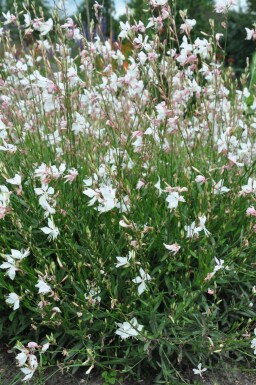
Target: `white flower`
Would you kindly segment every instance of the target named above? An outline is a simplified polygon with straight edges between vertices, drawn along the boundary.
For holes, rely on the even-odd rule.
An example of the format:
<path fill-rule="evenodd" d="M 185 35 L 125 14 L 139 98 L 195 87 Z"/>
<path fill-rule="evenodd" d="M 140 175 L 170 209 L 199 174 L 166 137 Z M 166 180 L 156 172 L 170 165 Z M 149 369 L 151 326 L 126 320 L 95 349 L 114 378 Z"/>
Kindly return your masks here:
<path fill-rule="evenodd" d="M 196 20 L 194 19 L 185 19 L 184 23 L 182 25 L 181 23 L 180 29 L 181 33 L 185 32 L 188 36 L 189 35 L 192 29 L 196 24 Z"/>
<path fill-rule="evenodd" d="M 38 283 L 35 285 L 39 290 L 38 294 L 46 294 L 52 291 L 51 287 L 41 279 L 38 279 Z"/>
<path fill-rule="evenodd" d="M 147 288 L 147 287 L 145 283 L 146 281 L 150 281 L 151 279 L 150 275 L 146 273 L 145 272 L 141 267 L 139 271 L 140 272 L 140 276 L 138 276 L 132 280 L 134 283 L 139 284 L 138 289 L 138 294 L 141 295 Z"/>
<path fill-rule="evenodd" d="M 174 243 L 170 245 L 164 243 L 165 248 L 173 253 L 173 255 L 176 255 L 179 250 L 180 250 L 181 246 L 176 243 Z"/>
<path fill-rule="evenodd" d="M 13 306 L 13 310 L 17 310 L 19 307 L 19 296 L 15 293 L 10 293 L 7 298 L 6 301 L 6 303 Z"/>
<path fill-rule="evenodd" d="M 5 151 L 11 153 L 15 153 L 17 150 L 17 146 L 14 145 L 10 143 L 6 143 L 3 139 L 3 146 L 0 146 L 0 150 Z"/>
<path fill-rule="evenodd" d="M 63 183 L 67 183 L 67 182 L 71 183 L 76 179 L 78 175 L 78 171 L 74 168 L 72 168 L 68 170 L 68 173 L 65 177 L 64 175 L 65 182 Z"/>
<path fill-rule="evenodd" d="M 23 250 L 25 249 L 21 249 L 20 251 L 15 249 L 11 249 L 11 255 L 8 255 L 15 259 L 21 260 L 25 258 L 30 255 L 30 253 L 29 249 Z"/>
<path fill-rule="evenodd" d="M 98 208 L 98 210 L 100 213 L 109 211 L 115 207 L 117 202 L 116 201 L 115 195 L 116 193 L 116 189 L 113 189 L 111 185 L 110 186 L 106 185 L 102 185 L 99 190 L 103 198 L 104 199 L 99 199 L 100 204 L 101 204 Z"/>
<path fill-rule="evenodd" d="M 48 201 L 50 198 L 50 196 L 54 194 L 54 188 L 48 186 L 48 184 L 42 183 L 42 184 L 41 188 L 34 188 L 35 193 L 40 196 L 39 201 L 40 205 L 46 201 L 44 200 Z"/>
<path fill-rule="evenodd" d="M 199 233 L 199 231 L 195 224 L 195 220 L 190 226 L 186 226 L 184 227 L 187 232 L 187 238 L 189 238 L 198 237 Z"/>
<path fill-rule="evenodd" d="M 245 39 L 246 40 L 256 40 L 256 29 L 251 29 L 251 30 L 247 28 L 245 28 L 247 35 Z"/>
<path fill-rule="evenodd" d="M 208 57 L 209 51 L 211 47 L 211 45 L 205 38 L 203 39 L 197 38 L 194 43 L 194 49 L 193 53 L 196 55 L 198 54 L 204 59 L 206 59 Z"/>
<path fill-rule="evenodd" d="M 15 22 L 16 21 L 16 17 L 8 11 L 6 14 L 3 11 L 2 14 L 6 20 L 4 23 L 4 25 L 7 25 Z"/>
<path fill-rule="evenodd" d="M 206 220 L 206 216 L 205 215 L 201 217 L 198 217 L 200 225 L 199 223 L 199 227 L 197 227 L 197 231 L 204 231 L 204 232 L 207 238 L 211 233 L 206 229 L 205 224 Z"/>
<path fill-rule="evenodd" d="M 93 178 L 91 177 L 88 178 L 83 180 L 83 184 L 84 183 L 86 187 L 88 187 L 92 186 L 93 182 Z"/>
<path fill-rule="evenodd" d="M 123 65 L 123 61 L 125 60 L 125 57 L 120 50 L 117 50 L 115 54 L 112 54 L 112 58 L 116 60 L 117 60 L 118 65 Z"/>
<path fill-rule="evenodd" d="M 0 185 L 0 202 L 2 206 L 7 206 L 10 200 L 10 198 L 9 198 L 11 194 L 11 193 L 6 186 L 2 185 Z"/>
<path fill-rule="evenodd" d="M 116 207 L 117 201 L 115 196 L 116 194 L 116 189 L 113 189 L 111 185 L 103 185 L 98 189 L 94 190 L 90 188 L 85 189 L 82 193 L 86 195 L 91 198 L 92 198 L 89 202 L 89 206 L 93 205 L 97 200 L 99 203 L 97 210 L 101 213 L 109 211 L 115 207 Z"/>
<path fill-rule="evenodd" d="M 145 186 L 145 181 L 143 180 L 138 180 L 136 187 L 137 190 L 139 190 L 143 187 Z"/>
<path fill-rule="evenodd" d="M 254 353 L 256 356 L 256 338 L 254 338 L 251 342 L 251 348 L 254 349 Z"/>
<path fill-rule="evenodd" d="M 39 19 L 35 19 L 33 22 L 33 26 L 34 30 L 35 30 L 39 31 L 41 35 L 45 35 L 50 31 L 52 30 L 53 26 L 53 21 L 51 18 L 44 22 Z"/>
<path fill-rule="evenodd" d="M 31 16 L 29 12 L 25 14 L 24 13 L 24 18 L 25 28 L 28 28 L 30 26 L 31 22 Z"/>
<path fill-rule="evenodd" d="M 50 205 L 47 201 L 44 196 L 41 196 L 39 200 L 39 202 L 41 206 L 45 211 L 44 216 L 46 218 L 50 215 L 55 214 L 56 210 L 51 206 Z"/>
<path fill-rule="evenodd" d="M 249 177 L 247 185 L 243 185 L 242 188 L 242 193 L 244 194 L 248 194 L 252 193 L 256 194 L 256 179 L 250 178 Z"/>
<path fill-rule="evenodd" d="M 204 368 L 202 370 L 202 365 L 203 364 L 199 363 L 197 369 L 193 369 L 194 374 L 197 374 L 201 376 L 199 377 L 202 377 L 202 373 L 206 371 L 208 369 Z"/>
<path fill-rule="evenodd" d="M 142 51 L 140 51 L 140 53 L 138 55 L 139 60 L 142 65 L 144 65 L 147 60 L 147 55 Z"/>
<path fill-rule="evenodd" d="M 6 273 L 6 276 L 7 274 L 12 281 L 15 278 L 16 272 L 19 269 L 17 268 L 16 268 L 14 259 L 8 256 L 6 256 L 7 258 L 7 262 L 5 262 L 2 264 L 0 266 L 1 269 L 8 269 Z"/>
<path fill-rule="evenodd" d="M 230 189 L 224 186 L 223 185 L 224 181 L 221 179 L 218 183 L 214 185 L 214 192 L 215 196 L 217 194 L 222 194 L 230 191 Z"/>
<path fill-rule="evenodd" d="M 178 202 L 185 202 L 185 200 L 178 192 L 174 191 L 170 193 L 169 193 L 166 199 L 166 200 L 168 203 L 168 208 L 172 210 L 178 207 Z"/>
<path fill-rule="evenodd" d="M 251 348 L 254 349 L 254 353 L 256 356 L 256 338 L 254 338 L 251 342 Z M 254 334 L 256 335 L 256 327 L 254 330 Z"/>
<path fill-rule="evenodd" d="M 121 31 L 118 36 L 118 37 L 123 39 L 128 37 L 129 33 L 131 29 L 130 25 L 128 21 L 125 22 L 127 23 L 120 22 L 120 25 Z"/>
<path fill-rule="evenodd" d="M 134 252 L 132 251 L 131 253 L 130 251 L 128 257 L 124 257 L 118 256 L 115 258 L 117 259 L 116 268 L 124 266 L 127 267 L 129 266 L 129 262 L 130 260 L 133 256 Z"/>
<path fill-rule="evenodd" d="M 225 267 L 224 264 L 224 260 L 220 259 L 217 259 L 215 256 L 214 259 L 215 257 L 215 262 L 216 264 L 214 268 L 213 274 L 214 274 L 221 269 L 228 269 L 228 267 Z"/>
<path fill-rule="evenodd" d="M 88 205 L 91 206 L 100 198 L 100 196 L 99 192 L 95 191 L 94 190 L 90 188 L 86 188 L 83 192 L 83 194 L 84 194 L 90 198 L 92 199 L 90 200 Z"/>
<path fill-rule="evenodd" d="M 154 186 L 154 188 L 155 186 L 158 191 L 159 197 L 161 195 L 163 191 L 160 186 L 160 177 L 158 177 L 158 181 Z"/>
<path fill-rule="evenodd" d="M 74 28 L 76 29 L 72 30 L 72 38 L 75 40 L 80 40 L 84 37 L 83 36 L 80 32 L 80 29 L 78 28 Z"/>
<path fill-rule="evenodd" d="M 55 225 L 52 219 L 48 218 L 48 227 L 44 227 L 40 229 L 46 234 L 48 234 L 48 238 L 50 241 L 56 239 L 59 234 L 59 230 Z"/>
<path fill-rule="evenodd" d="M 130 337 L 136 337 L 142 329 L 144 327 L 141 325 L 139 325 L 137 319 L 134 317 L 130 322 L 118 323 L 117 322 L 117 326 L 120 328 L 116 330 L 115 334 L 119 335 L 121 338 L 122 339 L 126 339 Z"/>
<path fill-rule="evenodd" d="M 11 184 L 20 186 L 21 184 L 21 176 L 19 174 L 15 174 L 14 178 L 8 179 L 6 179 L 6 183 L 7 182 Z"/>
<path fill-rule="evenodd" d="M 167 107 L 166 102 L 162 102 L 155 106 L 157 113 L 157 120 L 162 121 L 163 121 L 168 117 L 169 117 L 171 112 Z"/>
<path fill-rule="evenodd" d="M 20 260 L 21 260 L 28 256 L 30 253 L 28 249 L 24 251 L 23 249 L 20 251 L 15 249 L 11 249 L 11 255 L 5 255 L 7 262 L 4 262 L 1 266 L 0 264 L 0 268 L 5 269 L 10 269 L 7 271 L 7 275 L 13 280 L 15 277 L 16 271 L 18 271 L 18 268 L 14 265 L 16 264 L 15 259 Z"/>

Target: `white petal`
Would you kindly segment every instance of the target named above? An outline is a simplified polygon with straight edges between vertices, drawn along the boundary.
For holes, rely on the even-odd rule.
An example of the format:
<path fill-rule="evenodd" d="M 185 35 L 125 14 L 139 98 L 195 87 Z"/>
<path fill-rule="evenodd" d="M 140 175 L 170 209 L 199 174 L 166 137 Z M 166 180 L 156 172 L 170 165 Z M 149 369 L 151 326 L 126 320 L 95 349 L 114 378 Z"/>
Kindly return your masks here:
<path fill-rule="evenodd" d="M 142 278 L 138 276 L 138 277 L 135 278 L 131 281 L 137 284 L 143 282 Z"/>
<path fill-rule="evenodd" d="M 33 370 L 26 367 L 22 368 L 21 367 L 21 371 L 25 374 L 27 375 L 21 380 L 23 382 L 28 380 L 31 379 L 34 373 L 34 371 Z"/>
<path fill-rule="evenodd" d="M 44 353 L 47 349 L 48 351 L 49 346 L 50 346 L 49 342 L 47 343 L 45 343 L 42 347 L 41 352 Z"/>
<path fill-rule="evenodd" d="M 145 291 L 146 287 L 144 280 L 138 287 L 138 294 L 140 295 Z"/>
<path fill-rule="evenodd" d="M 21 259 L 22 255 L 22 254 L 19 250 L 13 249 L 11 249 L 11 253 L 13 258 L 17 259 Z"/>
<path fill-rule="evenodd" d="M 23 352 L 19 353 L 16 357 L 17 363 L 17 365 L 20 367 L 24 365 L 27 359 L 27 355 Z"/>
<path fill-rule="evenodd" d="M 52 231 L 53 230 L 48 227 L 42 227 L 44 228 L 39 228 L 46 234 L 50 234 Z"/>

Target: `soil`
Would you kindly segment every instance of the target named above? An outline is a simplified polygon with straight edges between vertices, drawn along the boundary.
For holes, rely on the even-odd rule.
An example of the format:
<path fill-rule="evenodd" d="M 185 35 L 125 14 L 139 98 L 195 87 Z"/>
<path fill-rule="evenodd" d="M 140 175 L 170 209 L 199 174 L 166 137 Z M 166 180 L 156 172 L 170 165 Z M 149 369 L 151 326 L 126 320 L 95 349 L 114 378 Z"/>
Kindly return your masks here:
<path fill-rule="evenodd" d="M 186 380 L 188 385 L 241 385 L 256 385 L 256 372 L 252 373 L 242 372 L 229 365 L 223 365 L 222 370 L 205 372 L 203 379 L 192 374 L 184 373 L 184 377 Z M 104 385 L 100 374 L 92 376 L 88 379 L 89 375 L 84 374 L 88 368 L 81 368 L 73 375 L 70 373 L 66 372 L 62 374 L 58 368 L 53 368 L 44 372 L 44 380 L 43 385 Z M 21 385 L 25 384 L 21 380 L 23 376 L 15 362 L 15 357 L 13 353 L 9 353 L 0 348 L 0 385 Z M 123 385 L 154 385 L 150 374 L 148 380 L 136 382 L 126 381 L 121 383 Z M 39 383 L 35 375 L 28 384 L 31 385 L 38 385 Z M 181 382 L 177 380 L 177 383 L 173 382 L 165 385 L 181 385 Z"/>

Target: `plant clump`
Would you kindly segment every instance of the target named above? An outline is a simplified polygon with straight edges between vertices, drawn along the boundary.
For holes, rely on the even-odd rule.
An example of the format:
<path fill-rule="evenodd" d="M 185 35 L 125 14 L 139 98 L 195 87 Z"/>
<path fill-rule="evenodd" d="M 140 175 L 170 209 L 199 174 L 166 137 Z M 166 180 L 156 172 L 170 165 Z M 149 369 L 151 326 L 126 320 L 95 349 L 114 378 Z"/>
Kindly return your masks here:
<path fill-rule="evenodd" d="M 32 379 L 35 372 L 42 378 L 43 369 L 58 360 L 61 369 L 85 366 L 88 374 L 98 368 L 105 370 L 116 368 L 121 374 L 140 375 L 145 367 L 151 367 L 156 376 L 156 383 L 172 383 L 183 380 L 182 370 L 188 366 L 196 379 L 224 360 L 243 360 L 249 368 L 255 358 L 256 276 L 255 268 L 256 260 L 256 100 L 248 66 L 238 83 L 231 69 L 224 66 L 227 13 L 233 1 L 218 1 L 215 11 L 222 22 L 219 30 L 215 30 L 214 21 L 210 20 L 211 34 L 202 33 L 192 39 L 191 32 L 196 24 L 196 19 L 189 19 L 189 11 L 181 11 L 182 25 L 176 25 L 175 14 L 167 0 L 150 0 L 147 7 L 148 24 L 131 18 L 121 23 L 118 41 L 104 40 L 99 34 L 86 38 L 79 20 L 67 16 L 65 20 L 60 19 L 55 10 L 50 18 L 32 17 L 25 5 L 22 14 L 5 13 L 0 33 L 2 55 L 0 61 L 0 235 L 1 255 L 0 274 L 1 314 L 0 329 L 7 343 L 19 349 L 17 360 L 26 381 Z M 244 32 L 244 38 L 254 40 L 256 26 L 249 26 Z M 122 45 L 127 40 L 133 48 L 128 56 L 123 53 Z M 20 42 L 12 39 L 12 30 L 18 31 Z M 112 383 L 115 377 L 106 375 L 106 382 Z"/>

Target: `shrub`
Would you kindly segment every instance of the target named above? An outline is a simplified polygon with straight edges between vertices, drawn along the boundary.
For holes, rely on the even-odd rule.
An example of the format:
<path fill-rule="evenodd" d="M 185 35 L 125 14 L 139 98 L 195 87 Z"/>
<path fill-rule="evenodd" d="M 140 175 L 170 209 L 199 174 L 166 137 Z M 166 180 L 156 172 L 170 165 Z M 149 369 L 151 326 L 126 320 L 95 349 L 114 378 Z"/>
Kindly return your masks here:
<path fill-rule="evenodd" d="M 150 6 L 159 17 L 149 18 L 149 25 L 122 23 L 118 42 L 113 46 L 97 37 L 89 42 L 72 19 L 62 23 L 54 13 L 51 19 L 31 19 L 29 12 L 24 11 L 24 23 L 20 25 L 14 15 L 7 15 L 5 25 L 1 32 L 3 55 L 1 62 L 1 94 L 0 149 L 1 171 L 0 196 L 1 238 L 0 292 L 3 299 L 0 304 L 2 337 L 19 349 L 18 362 L 28 381 L 38 367 L 50 365 L 57 359 L 63 367 L 88 366 L 87 374 L 94 368 L 115 368 L 123 373 L 140 375 L 143 367 L 150 366 L 157 373 L 156 382 L 183 381 L 182 369 L 193 366 L 197 375 L 224 359 L 246 360 L 249 365 L 253 357 L 255 318 L 256 185 L 255 100 L 252 88 L 248 88 L 246 72 L 241 78 L 242 90 L 238 89 L 232 73 L 218 58 L 223 49 L 222 31 L 215 31 L 213 23 L 211 36 L 201 36 L 191 41 L 190 31 L 194 24 L 184 13 L 181 31 L 172 18 L 172 12 L 163 0 L 151 0 Z M 8 32 L 8 24 L 18 27 L 22 48 L 19 53 Z M 122 40 L 128 40 L 134 47 L 126 66 L 122 52 Z M 35 32 L 38 39 L 25 45 L 26 38 Z M 178 45 L 178 33 L 183 33 L 182 45 Z M 165 40 L 161 34 L 163 25 L 167 34 Z"/>

